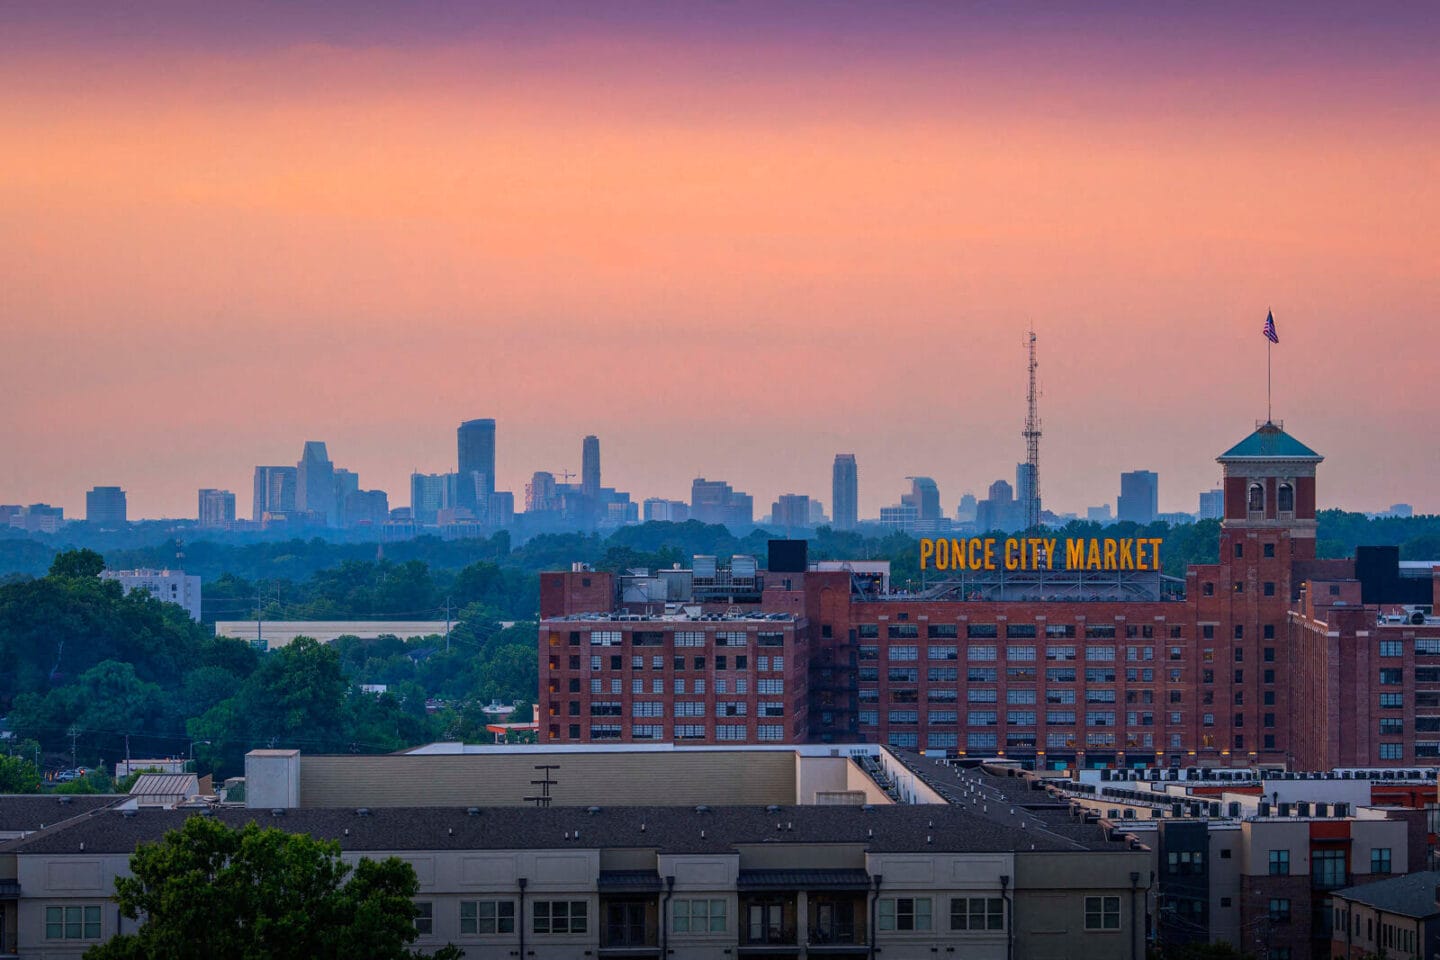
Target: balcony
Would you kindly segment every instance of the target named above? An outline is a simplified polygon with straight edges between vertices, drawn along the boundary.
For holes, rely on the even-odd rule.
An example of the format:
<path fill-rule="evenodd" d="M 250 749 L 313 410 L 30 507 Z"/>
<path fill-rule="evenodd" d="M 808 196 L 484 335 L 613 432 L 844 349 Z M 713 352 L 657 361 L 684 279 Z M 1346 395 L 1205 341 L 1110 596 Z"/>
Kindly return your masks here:
<path fill-rule="evenodd" d="M 649 871 L 602 871 L 600 883 L 600 938 L 598 956 L 612 958 L 654 958 L 660 956 L 658 895 L 660 884 L 658 876 Z"/>

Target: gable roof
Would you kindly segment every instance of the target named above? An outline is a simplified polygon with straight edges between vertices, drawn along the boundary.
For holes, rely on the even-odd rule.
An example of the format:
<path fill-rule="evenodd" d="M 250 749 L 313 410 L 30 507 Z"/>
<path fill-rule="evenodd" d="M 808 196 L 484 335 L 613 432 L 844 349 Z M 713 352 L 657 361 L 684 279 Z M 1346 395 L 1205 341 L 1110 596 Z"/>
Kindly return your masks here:
<path fill-rule="evenodd" d="M 32 794 L 28 795 L 0 795 L 0 832 L 19 833 L 33 832 L 120 802 L 126 798 L 122 795 L 56 795 Z"/>
<path fill-rule="evenodd" d="M 1217 461 L 1222 463 L 1232 460 L 1269 459 L 1322 461 L 1323 457 L 1284 431 L 1282 427 L 1268 420 L 1256 429 L 1253 433 L 1218 457 Z"/>
<path fill-rule="evenodd" d="M 1437 902 L 1437 889 L 1440 885 L 1440 871 L 1424 871 L 1351 887 L 1336 891 L 1331 895 L 1391 913 L 1416 918 L 1424 918 L 1440 914 L 1440 906 Z"/>
<path fill-rule="evenodd" d="M 670 853 L 726 853 L 751 844 L 844 844 L 862 846 L 876 852 L 991 852 L 1126 849 L 1093 830 L 1089 843 L 1077 843 L 1042 830 L 987 819 L 964 807 L 935 804 L 883 806 L 866 809 L 852 806 L 720 807 L 610 807 L 591 810 L 582 807 L 378 808 L 371 810 L 305 808 L 276 811 L 228 808 L 211 811 L 154 809 L 100 812 L 55 829 L 0 845 L 0 850 L 22 854 L 54 854 L 79 852 L 130 854 L 141 843 L 156 842 L 191 816 L 212 815 L 233 828 L 249 822 L 338 841 L 345 852 L 440 850 L 584 849 L 650 849 Z"/>

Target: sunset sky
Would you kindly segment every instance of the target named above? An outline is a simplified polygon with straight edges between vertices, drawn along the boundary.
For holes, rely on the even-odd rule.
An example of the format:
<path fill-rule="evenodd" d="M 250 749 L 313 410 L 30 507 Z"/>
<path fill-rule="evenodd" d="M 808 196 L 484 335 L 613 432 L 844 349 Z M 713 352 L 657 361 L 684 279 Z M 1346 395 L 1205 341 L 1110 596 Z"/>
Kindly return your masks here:
<path fill-rule="evenodd" d="M 1161 510 L 1190 510 L 1219 477 L 1214 457 L 1265 417 L 1265 312 L 1275 310 L 1275 417 L 1322 454 L 1321 504 L 1375 510 L 1401 500 L 1440 513 L 1440 3 L 756 3 L 451 3 L 3 4 L 0 30 L 0 503 L 52 502 L 79 518 L 90 485 L 124 485 L 133 516 L 194 516 L 196 487 L 231 488 L 248 517 L 253 465 L 296 462 L 305 439 L 327 440 L 333 459 L 406 506 L 410 470 L 452 471 L 460 420 L 496 417 L 500 486 L 521 493 L 532 470 L 579 470 L 581 436 L 600 435 L 607 486 L 687 500 L 692 477 L 723 478 L 754 495 L 759 516 L 780 492 L 807 492 L 830 505 L 830 465 L 837 450 L 857 454 L 862 516 L 898 500 L 910 473 L 936 478 L 947 513 L 1023 459 L 1024 333 L 1032 322 L 1040 338 L 1043 496 L 1059 512 L 1115 500 L 1121 470 L 1158 470 Z"/>

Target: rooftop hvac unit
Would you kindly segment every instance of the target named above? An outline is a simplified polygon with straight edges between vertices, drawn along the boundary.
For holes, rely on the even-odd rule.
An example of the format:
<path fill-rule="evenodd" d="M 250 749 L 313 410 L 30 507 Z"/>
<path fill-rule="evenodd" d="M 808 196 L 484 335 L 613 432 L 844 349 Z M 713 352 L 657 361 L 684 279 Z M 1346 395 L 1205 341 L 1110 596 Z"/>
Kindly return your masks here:
<path fill-rule="evenodd" d="M 694 555 L 692 562 L 693 575 L 697 578 L 714 579 L 716 575 L 717 567 L 715 555 Z"/>
<path fill-rule="evenodd" d="M 731 572 L 733 577 L 739 579 L 752 579 L 756 576 L 757 568 L 757 562 L 754 556 L 737 554 L 732 557 L 731 564 Z"/>

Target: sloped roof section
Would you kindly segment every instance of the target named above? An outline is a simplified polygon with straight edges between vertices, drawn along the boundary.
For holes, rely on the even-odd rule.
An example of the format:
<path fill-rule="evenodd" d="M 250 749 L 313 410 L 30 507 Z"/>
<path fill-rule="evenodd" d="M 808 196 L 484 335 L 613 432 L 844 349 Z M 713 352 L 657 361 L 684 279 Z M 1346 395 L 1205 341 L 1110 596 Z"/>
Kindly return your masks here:
<path fill-rule="evenodd" d="M 1256 429 L 1253 433 L 1218 457 L 1217 461 L 1222 463 L 1233 460 L 1268 459 L 1322 461 L 1323 457 L 1284 431 L 1280 425 L 1267 421 Z"/>

